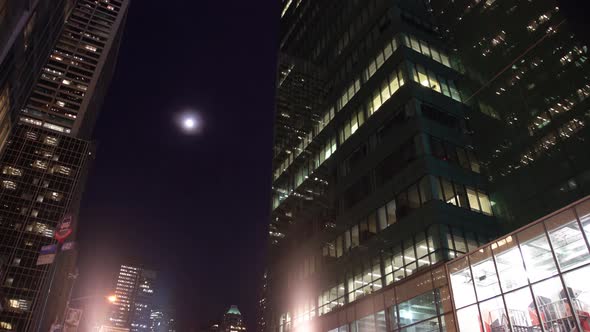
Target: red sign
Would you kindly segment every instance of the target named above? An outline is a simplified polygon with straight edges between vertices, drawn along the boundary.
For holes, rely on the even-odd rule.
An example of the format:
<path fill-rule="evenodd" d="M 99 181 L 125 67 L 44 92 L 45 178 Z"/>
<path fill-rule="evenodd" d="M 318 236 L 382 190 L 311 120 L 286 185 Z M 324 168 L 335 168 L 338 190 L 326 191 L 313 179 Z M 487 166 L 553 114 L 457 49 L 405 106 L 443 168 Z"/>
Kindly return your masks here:
<path fill-rule="evenodd" d="M 54 236 L 54 237 L 58 242 L 63 243 L 63 242 L 68 236 L 72 234 L 73 230 L 73 216 L 69 214 L 68 213 L 61 221 L 57 226 Z"/>

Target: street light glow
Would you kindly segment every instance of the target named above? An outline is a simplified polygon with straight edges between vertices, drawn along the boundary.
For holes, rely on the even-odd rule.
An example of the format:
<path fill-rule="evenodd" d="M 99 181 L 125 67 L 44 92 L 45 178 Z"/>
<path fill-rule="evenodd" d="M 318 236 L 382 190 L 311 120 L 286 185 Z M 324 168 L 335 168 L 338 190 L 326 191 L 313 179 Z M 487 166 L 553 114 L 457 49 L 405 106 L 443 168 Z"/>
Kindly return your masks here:
<path fill-rule="evenodd" d="M 117 299 L 117 296 L 115 295 L 109 295 L 107 298 L 108 302 L 111 303 L 115 303 Z"/>

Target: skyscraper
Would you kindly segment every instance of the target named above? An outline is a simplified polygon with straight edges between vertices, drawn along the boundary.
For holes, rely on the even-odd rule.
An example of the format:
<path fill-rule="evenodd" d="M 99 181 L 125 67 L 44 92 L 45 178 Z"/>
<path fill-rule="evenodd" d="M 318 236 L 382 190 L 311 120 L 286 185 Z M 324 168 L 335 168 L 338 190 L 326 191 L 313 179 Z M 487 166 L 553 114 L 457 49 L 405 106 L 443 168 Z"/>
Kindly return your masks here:
<path fill-rule="evenodd" d="M 114 327 L 121 328 L 126 328 L 133 332 L 146 332 L 151 331 L 151 321 L 152 309 L 154 309 L 155 284 L 156 280 L 156 272 L 139 266 L 129 265 L 121 265 L 116 279 L 115 290 L 116 300 L 111 306 L 111 311 L 108 320 L 108 324 Z"/>
<path fill-rule="evenodd" d="M 588 153 L 589 129 L 590 64 L 588 60 L 588 45 L 578 37 L 559 0 L 520 1 L 463 1 L 431 0 L 432 13 L 450 47 L 461 60 L 465 76 L 463 82 L 469 97 L 465 100 L 474 111 L 470 114 L 471 129 L 476 132 L 475 143 L 491 180 L 492 197 L 501 216 L 513 228 L 540 217 L 590 193 L 590 158 Z"/>
<path fill-rule="evenodd" d="M 384 294 L 401 288 L 408 291 L 396 301 L 422 296 L 427 302 L 443 295 L 449 290 L 445 282 L 437 280 L 444 262 L 475 248 L 497 233 L 498 225 L 493 213 L 487 186 L 466 119 L 469 113 L 462 87 L 455 84 L 461 77 L 461 67 L 444 43 L 431 20 L 428 7 L 421 1 L 303 1 L 283 1 L 279 73 L 275 121 L 272 215 L 270 227 L 270 256 L 265 320 L 267 331 L 307 330 L 327 331 L 363 318 L 368 331 L 381 330 L 387 325 L 383 308 Z M 442 310 L 430 318 L 430 331 L 438 331 L 452 323 Z M 413 320 L 403 326 L 410 326 L 420 322 Z"/>
<path fill-rule="evenodd" d="M 236 305 L 231 305 L 227 312 L 224 315 L 220 325 L 219 326 L 219 332 L 245 332 L 246 330 L 242 317 L 241 313 Z"/>
<path fill-rule="evenodd" d="M 0 4 L 0 147 L 4 146 L 12 121 L 12 115 L 23 107 L 34 83 L 52 48 L 59 33 L 63 27 L 66 15 L 71 9 L 71 0 L 43 1 L 16 1 L 2 0 Z"/>
<path fill-rule="evenodd" d="M 0 160 L 0 255 L 6 263 L 0 285 L 3 309 L 0 313 L 0 325 L 3 330 L 14 331 L 48 330 L 52 322 L 62 317 L 69 287 L 67 275 L 75 268 L 75 251 L 60 254 L 53 265 L 36 265 L 36 259 L 42 246 L 54 244 L 53 229 L 68 212 L 76 218 L 89 164 L 93 158 L 93 144 L 88 140 L 113 71 L 128 5 L 126 0 L 105 0 L 97 1 L 79 0 L 75 1 L 36 2 L 34 7 L 27 2 L 0 1 L 0 11 L 25 8 L 24 14 L 31 10 L 29 21 L 31 28 L 15 35 L 25 44 L 24 48 L 51 47 L 51 52 L 40 61 L 41 75 L 35 72 L 36 65 L 20 67 L 22 77 L 38 77 L 32 92 L 29 85 L 18 85 L 18 96 L 11 85 L 9 98 L 18 109 L 13 109 L 14 124 L 8 135 Z M 39 37 L 56 33 L 60 33 L 57 42 Z M 14 73 L 18 72 L 18 66 L 7 67 Z M 44 10 L 55 13 L 45 18 Z M 23 54 L 13 53 L 14 60 Z M 68 20 L 63 24 L 65 15 Z"/>
<path fill-rule="evenodd" d="M 89 139 L 115 67 L 119 47 L 123 31 L 121 27 L 126 17 L 127 1 L 111 0 L 95 2 L 91 1 L 79 0 L 71 13 L 59 38 L 26 105 L 18 114 L 18 121 L 80 138 Z"/>

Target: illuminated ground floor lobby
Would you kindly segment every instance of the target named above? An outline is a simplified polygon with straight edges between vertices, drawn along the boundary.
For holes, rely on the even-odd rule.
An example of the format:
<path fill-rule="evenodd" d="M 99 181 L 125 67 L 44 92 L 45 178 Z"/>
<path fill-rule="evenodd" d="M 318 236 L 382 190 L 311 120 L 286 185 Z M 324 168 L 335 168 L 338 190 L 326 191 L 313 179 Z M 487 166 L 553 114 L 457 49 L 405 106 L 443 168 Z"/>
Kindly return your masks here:
<path fill-rule="evenodd" d="M 342 332 L 432 332 L 437 331 L 486 332 L 537 332 L 590 331 L 590 208 L 590 197 L 586 198 L 476 249 L 463 256 L 449 262 L 433 265 L 430 269 L 394 283 L 377 292 L 314 319 L 301 322 L 292 327 L 281 325 L 278 332 L 295 331 Z"/>

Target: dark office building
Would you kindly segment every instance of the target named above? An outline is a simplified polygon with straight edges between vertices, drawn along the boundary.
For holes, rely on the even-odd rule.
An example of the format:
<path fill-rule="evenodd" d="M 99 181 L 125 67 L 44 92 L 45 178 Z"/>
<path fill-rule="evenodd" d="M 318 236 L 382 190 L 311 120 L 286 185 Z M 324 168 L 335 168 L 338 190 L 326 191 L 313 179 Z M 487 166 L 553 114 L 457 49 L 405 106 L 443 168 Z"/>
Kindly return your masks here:
<path fill-rule="evenodd" d="M 344 326 L 381 310 L 379 302 L 385 292 L 406 291 L 404 295 L 393 299 L 400 303 L 418 295 L 429 301 L 448 294 L 448 286 L 435 283 L 419 283 L 420 278 L 438 279 L 443 262 L 464 254 L 497 235 L 497 225 L 488 194 L 487 181 L 473 146 L 473 139 L 466 120 L 470 111 L 464 102 L 466 95 L 457 82 L 461 77 L 461 66 L 442 41 L 425 5 L 419 1 L 354 0 L 348 1 L 288 1 L 283 2 L 279 72 L 275 121 L 275 146 L 273 164 L 273 193 L 265 319 L 267 331 L 327 331 L 326 326 Z M 442 313 L 431 318 L 429 331 L 440 331 L 453 324 L 452 317 Z M 385 314 L 366 322 L 358 331 L 382 331 L 386 326 Z M 404 325 L 396 325 L 390 331 L 426 331 L 407 319 Z"/>
<path fill-rule="evenodd" d="M 26 23 L 23 34 L 13 33 L 18 42 L 8 49 L 8 58 L 3 62 L 1 76 L 8 83 L 10 107 L 14 121 L 9 132 L 0 159 L 0 255 L 6 263 L 0 281 L 1 306 L 0 315 L 0 331 L 20 331 L 47 330 L 54 321 L 61 318 L 72 279 L 67 276 L 75 270 L 75 250 L 60 254 L 53 264 L 37 265 L 37 257 L 42 246 L 54 244 L 52 236 L 55 226 L 68 212 L 76 218 L 90 161 L 94 158 L 93 145 L 88 139 L 113 71 L 129 1 L 111 0 L 92 1 L 79 0 L 75 1 L 0 1 L 0 13 L 10 13 L 11 19 L 3 24 L 17 18 L 17 9 L 23 12 L 13 31 Z M 18 64 L 33 56 L 25 54 L 44 47 L 48 49 L 39 63 L 40 72 L 35 70 L 35 65 Z M 34 83 L 12 77 L 16 75 L 34 78 Z M 49 38 L 54 28 L 58 32 L 56 41 Z M 55 282 L 50 283 L 52 274 Z"/>
<path fill-rule="evenodd" d="M 556 0 L 516 1 L 465 1 L 431 0 L 433 16 L 449 46 L 461 60 L 466 79 L 462 83 L 468 93 L 465 102 L 471 106 L 470 122 L 479 156 L 491 180 L 492 199 L 496 204 L 496 213 L 513 228 L 557 209 L 590 193 L 590 156 L 588 152 L 589 130 L 590 65 L 588 61 L 588 46 L 576 34 L 576 28 Z"/>
<path fill-rule="evenodd" d="M 11 116 L 23 107 L 34 83 L 52 48 L 59 33 L 63 28 L 66 15 L 71 8 L 71 0 L 57 0 L 53 1 L 47 0 L 36 1 L 2 0 L 0 4 L 0 147 L 4 146 L 12 121 Z"/>

